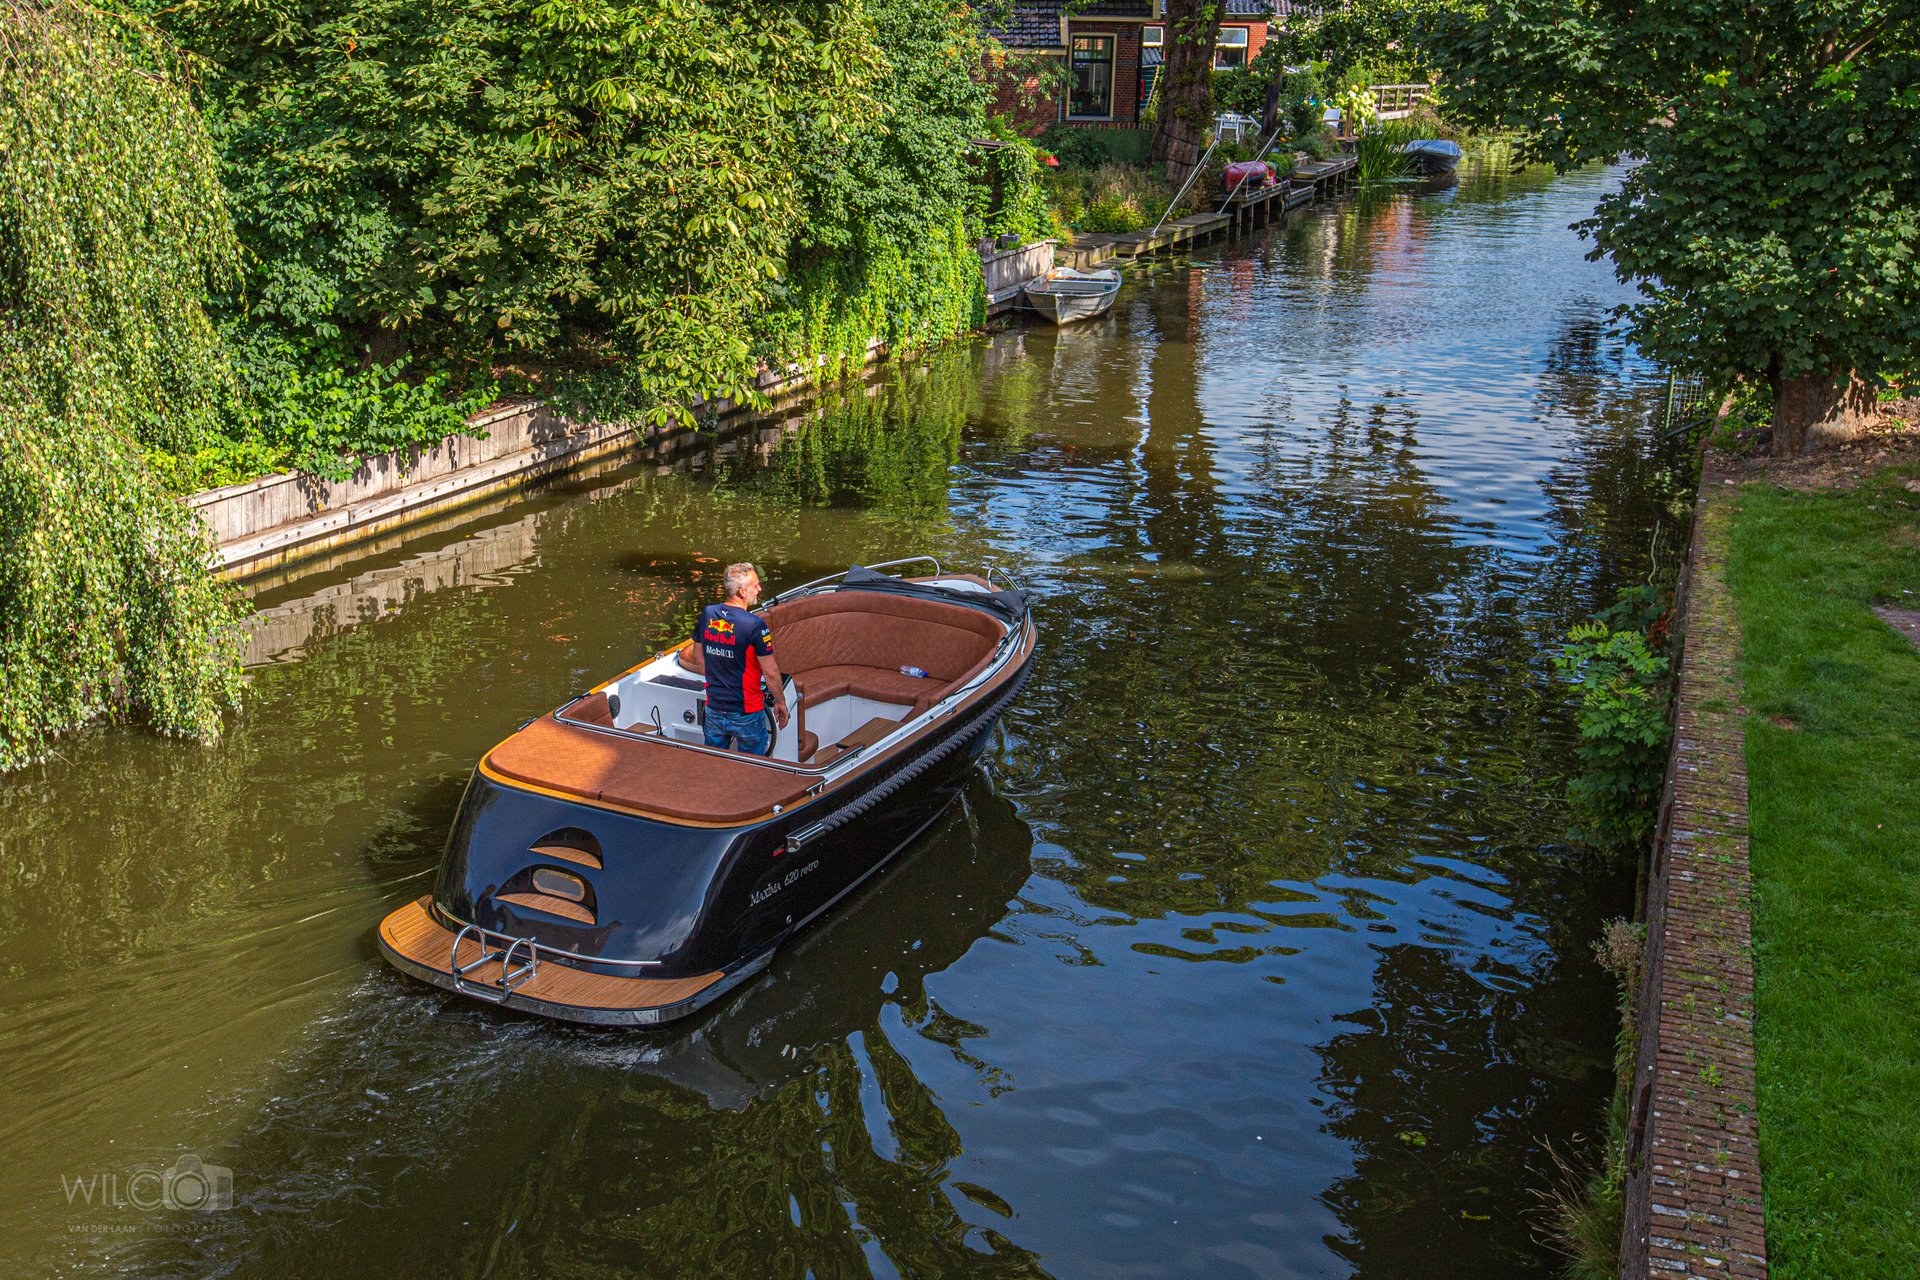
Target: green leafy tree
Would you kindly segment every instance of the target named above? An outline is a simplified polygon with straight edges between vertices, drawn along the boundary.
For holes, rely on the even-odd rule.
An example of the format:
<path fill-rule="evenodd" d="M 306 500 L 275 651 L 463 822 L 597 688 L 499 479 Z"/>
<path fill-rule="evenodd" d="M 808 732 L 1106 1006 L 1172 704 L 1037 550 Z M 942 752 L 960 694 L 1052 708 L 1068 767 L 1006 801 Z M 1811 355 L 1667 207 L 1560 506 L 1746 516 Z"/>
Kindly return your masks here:
<path fill-rule="evenodd" d="M 1439 15 L 1427 43 L 1447 74 L 1450 115 L 1531 131 L 1534 155 L 1565 165 L 1629 154 L 1643 158 L 1583 227 L 1641 297 L 1628 311 L 1643 350 L 1713 375 L 1763 378 L 1773 391 L 1773 451 L 1787 455 L 1856 435 L 1873 421 L 1876 381 L 1911 366 L 1920 342 L 1920 7 L 1911 0 L 1788 0 L 1759 6 L 1570 4 L 1560 0 L 1493 0 L 1481 7 Z"/>
<path fill-rule="evenodd" d="M 590 339 L 624 360 L 635 396 L 659 413 L 692 394 L 751 396 L 754 320 L 768 311 L 805 209 L 800 172 L 811 159 L 846 151 L 878 118 L 872 88 L 887 68 L 859 6 L 682 0 L 314 0 L 210 0 L 169 17 L 183 40 L 215 63 L 211 94 L 241 233 L 258 258 L 254 312 L 319 338 L 352 334 L 376 364 L 419 346 L 471 356 L 563 350 Z"/>
<path fill-rule="evenodd" d="M 221 195 L 214 155 L 170 46 L 138 25 L 67 0 L 8 0 L 0 10 L 0 769 L 44 756 L 51 737 L 109 709 L 141 714 L 164 732 L 210 737 L 240 688 L 238 608 L 231 593 L 207 572 L 210 536 L 148 466 L 148 447 L 186 449 L 208 437 L 232 381 L 205 299 L 235 279 L 238 253 Z"/>
<path fill-rule="evenodd" d="M 1350 70 L 1364 66 L 1397 80 L 1425 78 L 1425 58 L 1419 43 L 1420 34 L 1440 10 L 1451 5 L 1455 0 L 1348 0 L 1314 7 L 1297 9 L 1284 25 L 1275 29 L 1263 51 L 1273 50 L 1276 65 L 1303 66 L 1313 62 L 1325 62 L 1337 80 L 1344 80 Z"/>

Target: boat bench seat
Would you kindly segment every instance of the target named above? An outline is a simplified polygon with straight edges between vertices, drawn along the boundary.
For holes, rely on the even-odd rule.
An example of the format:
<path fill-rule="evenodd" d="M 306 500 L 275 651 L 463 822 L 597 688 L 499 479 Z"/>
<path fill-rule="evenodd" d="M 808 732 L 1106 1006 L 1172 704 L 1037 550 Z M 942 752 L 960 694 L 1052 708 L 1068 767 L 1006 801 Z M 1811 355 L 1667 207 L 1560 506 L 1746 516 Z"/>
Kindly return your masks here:
<path fill-rule="evenodd" d="M 483 763 L 508 780 L 676 818 L 721 822 L 745 821 L 805 798 L 809 777 L 764 767 L 749 757 L 685 751 L 663 739 L 602 734 L 560 721 L 550 714 L 535 721 L 490 751 Z"/>
<path fill-rule="evenodd" d="M 801 707 L 805 710 L 839 697 L 851 696 L 912 708 L 910 714 L 921 714 L 950 689 L 949 682 L 909 676 L 895 670 L 846 664 L 809 669 L 795 676 L 801 695 Z"/>
<path fill-rule="evenodd" d="M 800 685 L 803 708 L 847 694 L 909 707 L 918 715 L 987 665 L 1006 628 L 989 614 L 967 606 L 874 593 L 844 591 L 777 604 L 767 613 L 777 666 Z M 704 673 L 704 656 L 699 644 L 688 644 L 678 651 L 679 666 Z M 926 679 L 904 675 L 898 668 L 909 665 L 928 671 Z"/>

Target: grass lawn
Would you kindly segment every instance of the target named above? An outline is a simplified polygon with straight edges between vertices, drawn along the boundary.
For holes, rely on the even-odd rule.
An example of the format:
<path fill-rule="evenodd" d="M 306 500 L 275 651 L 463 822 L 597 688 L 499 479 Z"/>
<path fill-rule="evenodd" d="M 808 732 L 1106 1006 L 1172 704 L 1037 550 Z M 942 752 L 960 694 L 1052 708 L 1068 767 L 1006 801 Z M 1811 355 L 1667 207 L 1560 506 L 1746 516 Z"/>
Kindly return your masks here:
<path fill-rule="evenodd" d="M 1753 869 L 1760 1135 L 1771 1271 L 1776 1280 L 1920 1277 L 1920 652 L 1869 612 L 1875 603 L 1920 610 L 1920 492 L 1920 468 L 1890 471 L 1850 493 L 1803 494 L 1755 484 L 1742 491 L 1733 529 L 1731 581 L 1742 624 Z"/>

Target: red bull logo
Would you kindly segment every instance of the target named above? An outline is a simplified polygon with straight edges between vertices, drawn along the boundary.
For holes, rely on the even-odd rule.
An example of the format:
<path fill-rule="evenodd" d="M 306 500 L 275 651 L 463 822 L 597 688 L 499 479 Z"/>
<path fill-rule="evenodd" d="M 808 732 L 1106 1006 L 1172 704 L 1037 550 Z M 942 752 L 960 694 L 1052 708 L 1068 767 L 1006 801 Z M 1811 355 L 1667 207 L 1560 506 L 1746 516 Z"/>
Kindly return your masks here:
<path fill-rule="evenodd" d="M 709 622 L 705 635 L 707 639 L 722 640 L 732 640 L 735 629 L 731 621 L 723 617 L 716 617 Z"/>

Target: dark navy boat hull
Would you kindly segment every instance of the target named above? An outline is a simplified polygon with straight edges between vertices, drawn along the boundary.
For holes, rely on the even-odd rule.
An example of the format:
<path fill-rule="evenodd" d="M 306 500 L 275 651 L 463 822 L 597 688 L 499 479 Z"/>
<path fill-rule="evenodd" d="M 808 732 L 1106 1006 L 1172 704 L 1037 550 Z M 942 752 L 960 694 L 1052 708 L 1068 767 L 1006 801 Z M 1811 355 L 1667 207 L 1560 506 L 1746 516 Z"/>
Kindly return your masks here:
<path fill-rule="evenodd" d="M 381 950 L 396 967 L 434 984 L 508 1007 L 568 1020 L 613 1025 L 648 1025 L 679 1019 L 710 1003 L 762 968 L 782 943 L 815 920 L 900 853 L 952 803 L 987 743 L 992 727 L 1027 675 L 1030 648 L 1009 680 L 884 765 L 796 810 L 748 826 L 706 827 L 667 822 L 516 786 L 476 771 L 464 794 L 432 896 L 416 904 L 431 926 L 454 936 L 467 929 L 467 952 L 456 937 L 443 964 L 428 959 L 389 922 L 381 927 Z M 587 1004 L 540 998 L 541 985 L 494 981 L 496 970 L 465 978 L 457 968 L 506 940 L 546 965 L 667 992 L 673 984 L 712 979 L 696 991 L 670 1000 Z M 561 831 L 596 849 L 599 865 L 555 864 L 585 883 L 593 924 L 577 923 L 511 901 L 530 872 L 530 852 Z M 502 978 L 513 969 L 513 955 L 496 967 Z"/>

